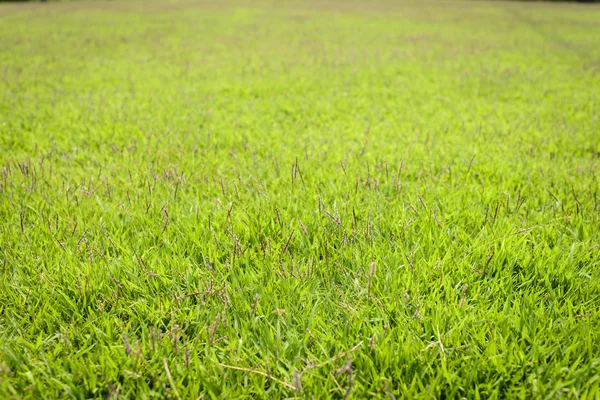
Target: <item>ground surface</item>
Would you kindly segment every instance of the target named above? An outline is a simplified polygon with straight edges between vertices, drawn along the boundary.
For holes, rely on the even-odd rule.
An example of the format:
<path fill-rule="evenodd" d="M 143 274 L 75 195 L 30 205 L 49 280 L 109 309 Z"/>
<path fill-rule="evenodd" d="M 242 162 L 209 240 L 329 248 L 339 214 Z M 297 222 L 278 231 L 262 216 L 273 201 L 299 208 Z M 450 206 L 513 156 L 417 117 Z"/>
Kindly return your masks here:
<path fill-rule="evenodd" d="M 129 1 L 0 5 L 0 398 L 207 398 L 354 397 L 512 397 L 597 396 L 600 385 L 600 139 L 600 8 L 596 6 L 467 2 L 336 1 L 258 2 Z"/>

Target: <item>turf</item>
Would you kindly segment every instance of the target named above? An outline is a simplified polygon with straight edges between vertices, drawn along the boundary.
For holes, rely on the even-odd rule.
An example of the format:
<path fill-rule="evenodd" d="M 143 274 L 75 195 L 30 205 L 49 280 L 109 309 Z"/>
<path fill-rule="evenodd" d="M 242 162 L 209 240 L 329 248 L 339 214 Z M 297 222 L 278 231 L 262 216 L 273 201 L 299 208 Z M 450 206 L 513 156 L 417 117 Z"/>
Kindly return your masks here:
<path fill-rule="evenodd" d="M 214 2 L 154 1 L 0 4 L 0 398 L 9 398 L 404 398 L 593 398 L 600 395 L 600 125 L 600 7 L 562 4 L 388 0 L 374 1 Z"/>

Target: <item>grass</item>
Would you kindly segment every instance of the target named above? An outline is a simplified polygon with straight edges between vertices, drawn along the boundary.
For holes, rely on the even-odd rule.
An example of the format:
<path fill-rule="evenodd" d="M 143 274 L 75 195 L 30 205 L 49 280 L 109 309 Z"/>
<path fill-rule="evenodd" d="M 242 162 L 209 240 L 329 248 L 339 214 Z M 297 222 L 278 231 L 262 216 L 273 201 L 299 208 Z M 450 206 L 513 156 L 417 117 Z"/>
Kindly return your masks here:
<path fill-rule="evenodd" d="M 600 395 L 600 217 L 598 176 L 600 164 L 600 7 L 559 4 L 390 0 L 372 1 L 206 2 L 152 0 L 0 5 L 0 398 L 9 398 L 399 398 L 594 398 Z"/>

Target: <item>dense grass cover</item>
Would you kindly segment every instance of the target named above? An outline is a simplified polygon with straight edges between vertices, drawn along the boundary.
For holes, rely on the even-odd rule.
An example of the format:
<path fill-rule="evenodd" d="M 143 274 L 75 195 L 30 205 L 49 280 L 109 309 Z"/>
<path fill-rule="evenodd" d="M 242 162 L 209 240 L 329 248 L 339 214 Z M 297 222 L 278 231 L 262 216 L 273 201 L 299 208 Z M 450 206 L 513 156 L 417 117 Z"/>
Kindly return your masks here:
<path fill-rule="evenodd" d="M 600 8 L 512 3 L 420 2 L 240 2 L 97 2 L 0 6 L 0 398 L 270 398 L 535 397 L 600 396 L 600 227 L 599 216 Z"/>

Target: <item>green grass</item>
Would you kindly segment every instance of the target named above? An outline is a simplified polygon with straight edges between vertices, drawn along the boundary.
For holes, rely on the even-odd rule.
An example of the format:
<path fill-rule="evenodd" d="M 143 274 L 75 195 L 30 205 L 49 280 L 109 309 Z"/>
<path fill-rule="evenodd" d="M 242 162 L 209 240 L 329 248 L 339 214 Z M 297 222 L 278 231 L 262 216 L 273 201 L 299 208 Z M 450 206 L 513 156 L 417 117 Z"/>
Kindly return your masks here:
<path fill-rule="evenodd" d="M 368 398 L 545 398 L 600 397 L 600 30 L 600 6 L 471 2 L 375 1 L 213 2 L 154 1 L 0 4 L 0 398 Z"/>

